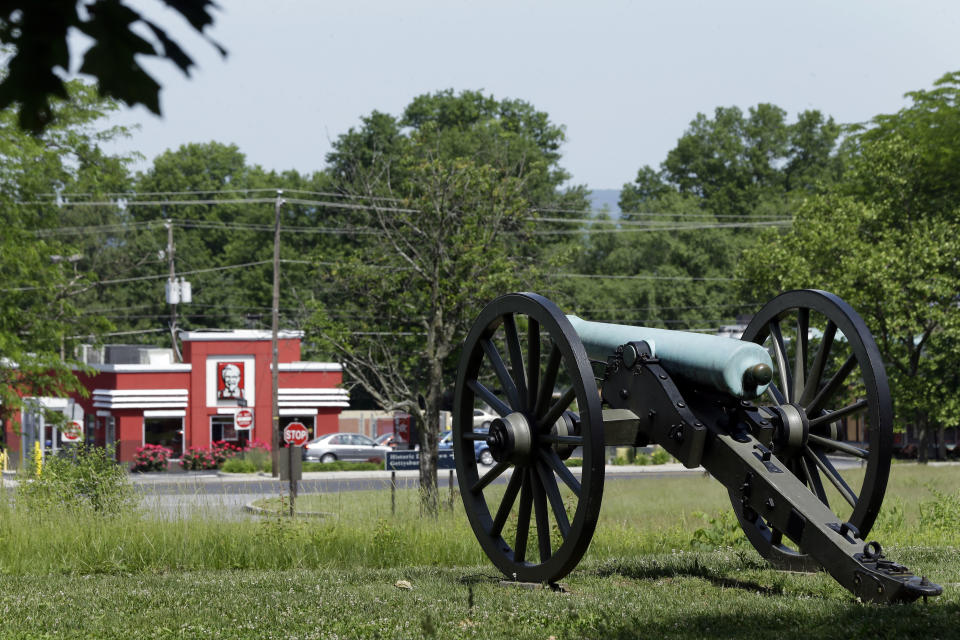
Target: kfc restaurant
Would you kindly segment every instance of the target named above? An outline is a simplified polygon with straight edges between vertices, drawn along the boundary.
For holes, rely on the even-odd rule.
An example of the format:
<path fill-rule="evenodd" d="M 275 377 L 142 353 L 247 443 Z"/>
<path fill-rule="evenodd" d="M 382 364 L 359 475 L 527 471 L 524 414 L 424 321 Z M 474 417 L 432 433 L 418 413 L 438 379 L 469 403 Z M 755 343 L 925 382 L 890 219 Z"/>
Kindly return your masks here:
<path fill-rule="evenodd" d="M 174 362 L 173 350 L 133 346 L 108 346 L 89 363 L 96 373 L 78 376 L 89 392 L 88 398 L 32 398 L 32 406 L 63 411 L 71 422 L 82 425 L 84 441 L 101 446 L 116 445 L 118 461 L 130 462 L 137 448 L 145 444 L 161 445 L 173 449 L 173 457 L 178 459 L 187 447 L 206 447 L 219 440 L 241 445 L 250 439 L 271 442 L 272 336 L 270 331 L 236 330 L 181 332 L 183 363 Z M 336 363 L 300 361 L 302 333 L 285 331 L 279 334 L 279 409 L 281 429 L 292 421 L 303 422 L 312 436 L 339 431 L 339 413 L 349 406 L 347 390 L 341 388 L 342 366 Z M 36 440 L 50 454 L 67 442 L 56 427 L 44 424 L 42 411 L 25 409 L 19 430 L 6 424 L 6 442 L 23 456 L 32 449 Z M 233 416 L 243 407 L 254 414 L 248 429 L 238 428 Z"/>

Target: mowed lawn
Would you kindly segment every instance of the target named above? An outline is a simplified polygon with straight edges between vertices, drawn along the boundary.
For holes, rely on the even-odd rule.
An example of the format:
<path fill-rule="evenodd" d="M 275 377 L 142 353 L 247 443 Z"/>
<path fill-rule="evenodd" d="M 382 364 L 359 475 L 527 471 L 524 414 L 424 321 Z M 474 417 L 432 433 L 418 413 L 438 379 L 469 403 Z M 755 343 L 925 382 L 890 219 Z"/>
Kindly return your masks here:
<path fill-rule="evenodd" d="M 759 637 L 960 637 L 960 466 L 926 467 L 894 465 L 884 514 L 869 538 L 882 542 L 887 555 L 944 586 L 944 595 L 923 604 L 884 606 L 860 604 L 827 575 L 771 571 L 731 526 L 726 492 L 715 480 L 694 473 L 683 477 L 608 481 L 601 520 L 591 548 L 580 567 L 563 581 L 564 592 L 501 585 L 497 571 L 483 557 L 458 503 L 436 521 L 420 519 L 414 491 L 399 494 L 397 516 L 391 515 L 389 492 L 347 493 L 308 498 L 331 517 L 291 521 L 279 518 L 226 522 L 206 518 L 166 519 L 144 514 L 112 521 L 36 519 L 9 509 L 0 518 L 0 638 L 80 637 L 85 638 L 555 638 Z M 699 551 L 694 539 L 702 527 L 700 539 L 721 540 L 720 548 Z"/>

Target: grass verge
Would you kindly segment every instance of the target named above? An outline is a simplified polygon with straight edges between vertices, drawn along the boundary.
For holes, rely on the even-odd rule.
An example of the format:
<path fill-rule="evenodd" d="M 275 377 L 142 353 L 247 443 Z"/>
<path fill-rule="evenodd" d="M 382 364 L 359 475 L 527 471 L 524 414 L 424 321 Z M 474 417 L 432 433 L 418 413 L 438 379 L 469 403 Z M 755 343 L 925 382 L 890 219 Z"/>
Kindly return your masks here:
<path fill-rule="evenodd" d="M 435 521 L 420 518 L 416 491 L 398 491 L 396 516 L 390 514 L 390 491 L 352 492 L 300 497 L 339 517 L 325 521 L 277 518 L 229 520 L 198 512 L 175 518 L 147 512 L 107 517 L 59 510 L 25 512 L 0 501 L 0 638 L 84 637 L 367 638 L 419 637 L 516 638 L 752 637 L 762 633 L 783 637 L 953 636 L 960 616 L 960 508 L 960 467 L 923 468 L 898 464 L 891 481 L 885 510 L 871 538 L 881 540 L 890 557 L 946 586 L 944 595 L 925 606 L 889 607 L 862 605 L 825 574 L 788 574 L 770 570 L 721 515 L 729 512 L 728 497 L 718 482 L 700 475 L 608 481 L 598 530 L 583 564 L 565 580 L 569 594 L 501 587 L 496 570 L 484 558 L 459 504 Z M 721 548 L 706 551 L 696 544 L 698 529 L 720 530 Z M 409 581 L 413 589 L 397 588 L 397 580 Z"/>

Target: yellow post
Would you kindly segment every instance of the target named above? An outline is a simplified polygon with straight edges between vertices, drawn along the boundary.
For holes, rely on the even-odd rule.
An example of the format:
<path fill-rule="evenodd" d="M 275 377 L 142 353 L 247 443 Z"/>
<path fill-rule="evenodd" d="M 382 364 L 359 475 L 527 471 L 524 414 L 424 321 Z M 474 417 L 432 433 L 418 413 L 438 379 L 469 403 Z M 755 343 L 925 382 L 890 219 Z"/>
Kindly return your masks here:
<path fill-rule="evenodd" d="M 2 465 L 2 471 L 5 472 L 8 470 L 8 462 L 6 450 L 0 450 L 0 465 Z"/>
<path fill-rule="evenodd" d="M 43 465 L 43 455 L 42 448 L 39 441 L 35 441 L 33 453 L 33 461 L 34 473 L 37 478 L 41 476 Z"/>

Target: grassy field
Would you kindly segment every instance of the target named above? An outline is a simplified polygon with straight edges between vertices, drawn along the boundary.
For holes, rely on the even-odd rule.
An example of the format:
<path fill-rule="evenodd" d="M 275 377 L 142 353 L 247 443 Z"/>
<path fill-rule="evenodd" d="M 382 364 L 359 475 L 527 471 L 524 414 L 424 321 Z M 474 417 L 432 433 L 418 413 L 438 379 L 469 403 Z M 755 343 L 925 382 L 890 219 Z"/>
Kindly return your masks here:
<path fill-rule="evenodd" d="M 0 638 L 274 638 L 551 638 L 750 637 L 765 633 L 773 637 L 955 637 L 960 635 L 960 493 L 960 467 L 895 466 L 885 512 L 870 538 L 881 540 L 889 556 L 945 586 L 944 595 L 925 604 L 882 606 L 860 604 L 825 574 L 792 574 L 769 570 L 729 524 L 727 495 L 716 481 L 698 475 L 608 482 L 598 532 L 583 564 L 564 581 L 565 593 L 500 586 L 497 572 L 482 555 L 459 505 L 434 522 L 420 518 L 415 492 L 400 492 L 396 517 L 391 517 L 389 492 L 345 493 L 313 497 L 313 507 L 333 515 L 318 519 L 267 518 L 228 522 L 205 517 L 161 518 L 147 512 L 108 519 L 52 511 L 43 515 L 0 506 Z M 697 528 L 707 529 L 729 543 L 711 551 L 697 550 L 693 543 Z"/>

